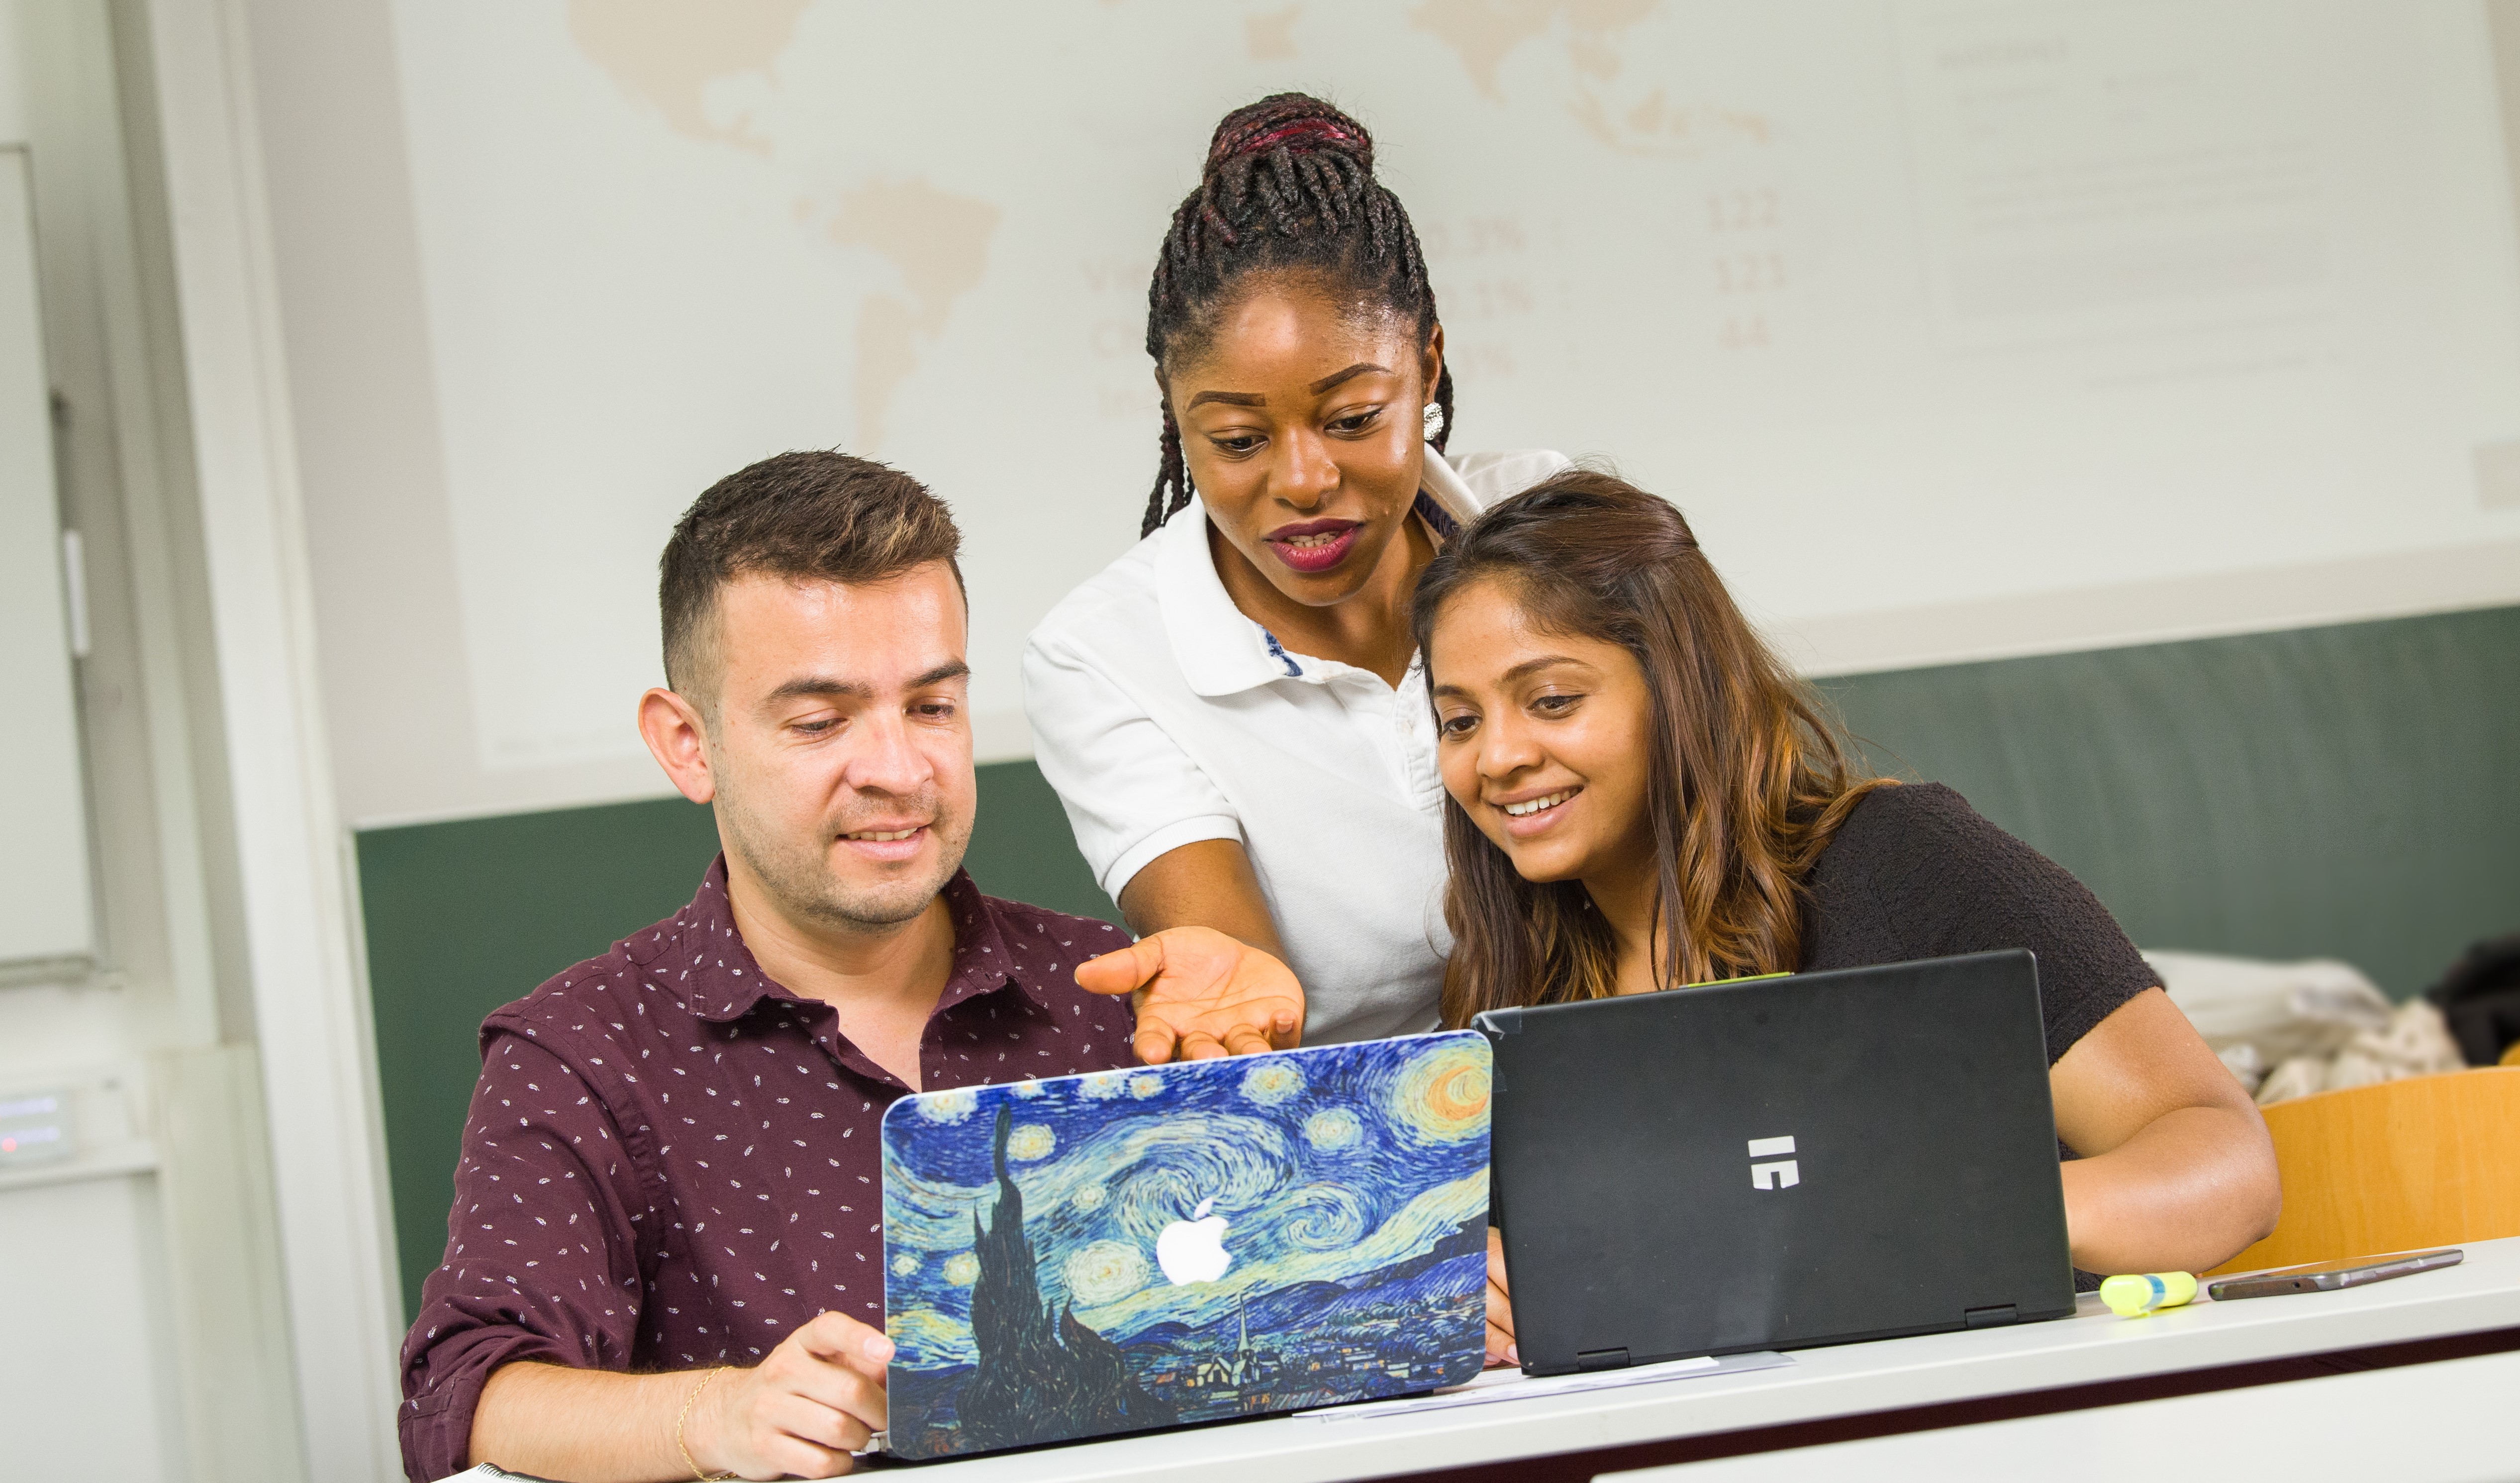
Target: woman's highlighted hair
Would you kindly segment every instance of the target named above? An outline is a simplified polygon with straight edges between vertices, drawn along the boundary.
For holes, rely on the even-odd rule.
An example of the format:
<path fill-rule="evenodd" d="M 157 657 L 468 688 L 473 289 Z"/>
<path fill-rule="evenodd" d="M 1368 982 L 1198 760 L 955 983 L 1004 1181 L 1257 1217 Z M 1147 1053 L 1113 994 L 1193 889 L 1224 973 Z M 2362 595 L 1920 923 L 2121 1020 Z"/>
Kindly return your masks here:
<path fill-rule="evenodd" d="M 1445 547 L 1421 576 L 1413 607 L 1414 633 L 1431 675 L 1442 657 L 1434 630 L 1452 601 L 1513 601 L 1543 629 L 1620 645 L 1641 667 L 1651 705 L 1646 800 L 1654 839 L 1656 980 L 1663 987 L 1799 967 L 1802 879 L 1856 802 L 1880 782 L 1859 779 L 1816 697 L 1785 668 L 1741 615 L 1676 508 L 1609 474 L 1577 470 L 1558 475 L 1494 507 Z M 1606 997 L 1615 989 L 1616 946 L 1580 881 L 1528 882 L 1460 808 L 1448 800 L 1443 828 L 1450 874 L 1444 912 L 1456 939 L 1443 996 L 1443 1023 L 1458 1028 L 1486 1009 Z"/>

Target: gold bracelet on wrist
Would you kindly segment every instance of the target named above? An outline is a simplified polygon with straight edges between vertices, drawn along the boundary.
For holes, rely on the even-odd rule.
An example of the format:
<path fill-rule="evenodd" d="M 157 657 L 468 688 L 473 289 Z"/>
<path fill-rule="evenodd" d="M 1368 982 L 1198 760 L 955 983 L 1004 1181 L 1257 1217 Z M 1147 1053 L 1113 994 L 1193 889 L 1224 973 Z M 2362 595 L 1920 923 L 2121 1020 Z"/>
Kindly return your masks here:
<path fill-rule="evenodd" d="M 685 1440 L 685 1431 L 692 1409 L 703 1390 L 729 1367 L 719 1366 L 710 1370 L 688 1393 L 677 1419 L 675 1439 L 683 1460 L 699 1483 L 724 1483 L 737 1477 L 733 1472 L 710 1474 L 700 1467 L 691 1453 Z"/>

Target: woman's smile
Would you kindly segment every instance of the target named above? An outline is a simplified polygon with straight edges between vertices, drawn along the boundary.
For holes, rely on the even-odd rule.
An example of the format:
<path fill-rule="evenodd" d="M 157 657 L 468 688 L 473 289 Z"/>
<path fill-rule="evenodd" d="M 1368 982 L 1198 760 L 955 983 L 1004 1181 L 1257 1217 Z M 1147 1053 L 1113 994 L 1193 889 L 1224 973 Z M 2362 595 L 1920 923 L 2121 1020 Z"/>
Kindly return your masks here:
<path fill-rule="evenodd" d="M 1270 532 L 1262 541 L 1292 570 L 1307 574 L 1327 572 L 1344 562 L 1357 543 L 1357 533 L 1364 528 L 1363 522 L 1350 519 L 1326 518 L 1283 525 Z"/>
<path fill-rule="evenodd" d="M 1439 769 L 1453 800 L 1525 879 L 1537 881 L 1625 879 L 1650 861 L 1651 833 L 1638 828 L 1643 817 L 1652 704 L 1635 656 L 1616 643 L 1557 632 L 1534 619 L 1514 587 L 1475 578 L 1445 599 L 1425 649 L 1427 675 L 1437 721 Z"/>
<path fill-rule="evenodd" d="M 1579 785 L 1558 787 L 1545 793 L 1533 794 L 1510 800 L 1492 800 L 1492 805 L 1505 815 L 1504 828 L 1508 835 L 1518 840 L 1531 838 L 1554 827 L 1569 815 L 1568 805 L 1582 793 L 1583 787 Z"/>

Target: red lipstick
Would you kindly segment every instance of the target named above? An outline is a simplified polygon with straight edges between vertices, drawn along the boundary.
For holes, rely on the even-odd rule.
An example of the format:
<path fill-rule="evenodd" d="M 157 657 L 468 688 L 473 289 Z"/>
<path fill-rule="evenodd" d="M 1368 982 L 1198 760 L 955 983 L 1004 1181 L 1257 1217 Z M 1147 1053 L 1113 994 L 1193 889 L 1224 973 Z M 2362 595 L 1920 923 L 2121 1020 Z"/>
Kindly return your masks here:
<path fill-rule="evenodd" d="M 1319 574 L 1340 565 L 1354 546 L 1362 522 L 1347 519 L 1328 518 L 1283 525 L 1270 532 L 1263 541 L 1291 569 L 1308 574 Z"/>

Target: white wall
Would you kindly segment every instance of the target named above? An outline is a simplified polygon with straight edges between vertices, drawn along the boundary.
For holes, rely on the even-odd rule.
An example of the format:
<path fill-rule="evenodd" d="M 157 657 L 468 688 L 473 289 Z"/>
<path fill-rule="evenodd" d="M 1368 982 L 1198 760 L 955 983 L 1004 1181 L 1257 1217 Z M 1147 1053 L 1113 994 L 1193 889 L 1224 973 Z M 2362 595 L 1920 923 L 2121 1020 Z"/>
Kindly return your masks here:
<path fill-rule="evenodd" d="M 1221 110 L 1280 85 L 1327 90 L 1366 115 L 1428 243 L 1462 389 L 1462 447 L 1551 445 L 1602 457 L 1683 504 L 1748 605 L 1809 669 L 1837 672 L 2520 600 L 2520 514 L 2497 473 L 2520 430 L 2520 272 L 2485 20 L 2479 5 L 2272 5 L 1664 7 L 1634 22 L 1500 19 L 1482 6 L 889 6 L 832 0 L 630 14 L 580 0 L 249 0 L 340 808 L 354 826 L 664 792 L 628 726 L 632 697 L 653 674 L 652 560 L 673 515 L 711 478 L 780 447 L 838 444 L 901 461 L 954 502 L 968 531 L 982 754 L 1025 753 L 1013 655 L 1040 611 L 1129 542 L 1152 465 L 1153 404 L 1139 341 L 1152 246 Z M 877 376 L 907 312 L 910 364 Z"/>
<path fill-rule="evenodd" d="M 22 146 L 26 139 L 24 86 L 20 74 L 21 44 L 18 35 L 18 19 L 15 7 L 0 7 L 0 147 Z"/>
<path fill-rule="evenodd" d="M 202 527 L 192 501 L 184 391 L 167 278 L 145 36 L 133 47 L 134 7 L 84 0 L 0 0 L 0 112 L 33 177 L 44 376 L 61 415 L 38 415 L 31 435 L 52 448 L 61 520 L 84 537 L 89 649 L 75 666 L 78 744 L 88 785 L 56 781 L 80 812 L 96 864 L 93 954 L 0 971 L 0 1099 L 66 1090 L 74 1116 L 65 1159 L 0 1167 L 0 1269 L 12 1274 L 0 1381 L 1 1470 L 195 1480 L 305 1478 L 247 956 L 233 898 L 242 872 L 229 840 L 217 665 L 209 651 Z M 70 852 L 8 831 L 9 869 L 80 870 Z M 137 65 L 143 86 L 135 108 L 125 73 Z M 11 645 L 36 641 L 13 624 Z"/>
<path fill-rule="evenodd" d="M 110 1468 L 135 1480 L 185 1478 L 179 1423 L 163 1400 L 168 1355 L 147 1339 L 164 1330 L 156 1311 L 164 1301 L 153 1185 L 140 1179 L 59 1184 L 0 1195 L 0 1246 L 13 1273 L 8 1343 L 0 1346 L 0 1390 L 13 1476 L 28 1478 L 90 1476 Z"/>
<path fill-rule="evenodd" d="M 35 271 L 31 185 L 24 149 L 0 146 L 0 627 L 13 641 L 0 653 L 0 692 L 13 697 L 13 723 L 0 740 L 0 765 L 18 785 L 0 798 L 0 835 L 14 845 L 0 860 L 0 965 L 40 960 L 86 960 L 94 948 L 86 790 L 71 671 L 75 622 L 83 625 L 84 598 L 69 590 L 53 460 L 50 389 L 45 374 Z"/>
<path fill-rule="evenodd" d="M 133 1063 L 127 996 L 93 980 L 87 796 L 62 591 L 53 430 L 35 268 L 29 151 L 28 49 L 15 3 L 0 6 L 0 546 L 10 572 L 0 668 L 30 721 L 0 741 L 0 761 L 22 794 L 0 825 L 0 881 L 36 920 L 0 919 L 0 1103 L 59 1093 L 73 1111 L 60 1158 L 0 1165 L 0 1270 L 11 1274 L 6 1345 L 0 1345 L 0 1434 L 9 1437 L 10 1468 L 35 1472 L 91 1466 L 98 1437 L 113 1437 L 117 1462 L 149 1480 L 188 1477 L 157 1197 L 155 1146 L 147 1136 L 145 1069 Z M 108 1372 L 123 1378 L 109 1390 L 94 1381 Z"/>
<path fill-rule="evenodd" d="M 306 1475 L 325 1480 L 391 1476 L 399 1466 L 394 1433 L 401 1323 L 386 1201 L 375 1035 L 359 968 L 354 910 L 320 702 L 306 540 L 265 184 L 264 140 L 303 121 L 265 122 L 255 94 L 249 18 L 241 0 L 148 0 L 133 18 L 145 33 L 145 60 L 132 78 L 155 106 L 154 139 L 163 152 L 166 278 L 181 330 L 154 348 L 179 372 L 188 414 L 183 449 L 200 519 L 202 623 L 216 675 L 217 777 L 232 826 L 236 926 L 254 1027 L 280 1266 L 273 1295 L 286 1303 L 288 1369 Z"/>

